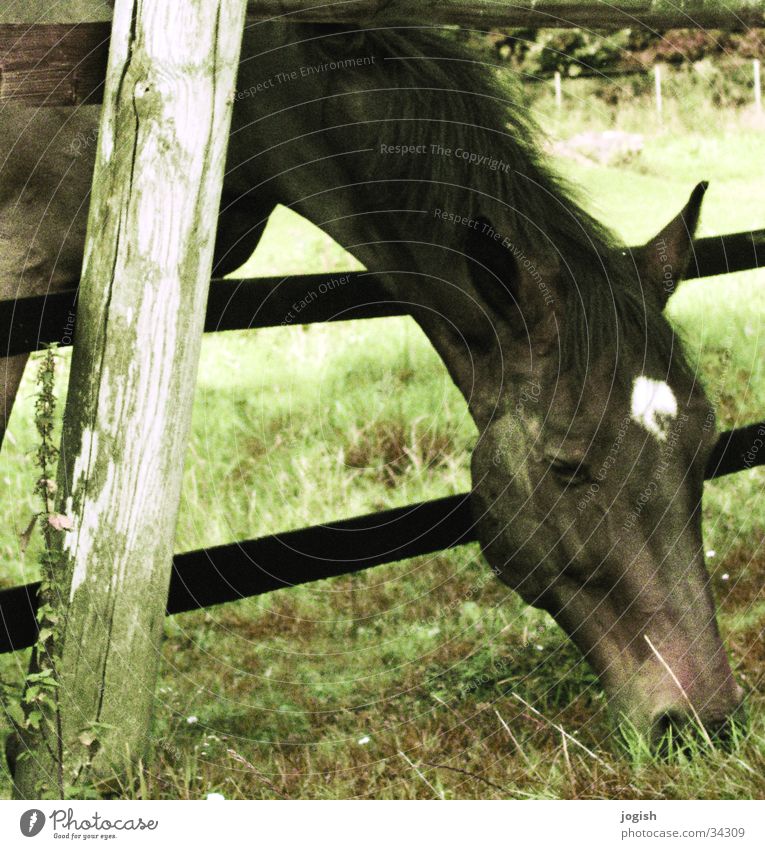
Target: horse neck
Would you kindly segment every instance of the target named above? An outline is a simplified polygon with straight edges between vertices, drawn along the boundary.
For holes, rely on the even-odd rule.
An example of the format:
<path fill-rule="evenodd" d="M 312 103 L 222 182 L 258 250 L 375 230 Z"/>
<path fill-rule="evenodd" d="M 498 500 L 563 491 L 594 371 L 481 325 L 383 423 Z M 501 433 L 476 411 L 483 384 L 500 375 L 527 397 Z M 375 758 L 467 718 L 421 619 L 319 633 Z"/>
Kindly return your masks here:
<path fill-rule="evenodd" d="M 247 31 L 244 55 L 259 57 L 241 64 L 228 165 L 227 189 L 233 196 L 246 195 L 254 205 L 280 202 L 290 206 L 338 242 L 381 279 L 388 298 L 399 303 L 421 306 L 411 313 L 440 356 L 479 425 L 495 407 L 504 364 L 492 340 L 492 328 L 468 281 L 468 265 L 464 256 L 466 228 L 455 227 L 453 240 L 435 217 L 435 209 L 465 209 L 466 196 L 451 197 L 445 185 L 465 185 L 465 165 L 455 158 L 440 161 L 454 164 L 455 174 L 441 173 L 440 189 L 413 181 L 414 195 L 384 182 L 389 175 L 407 177 L 408 169 L 382 157 L 374 149 L 376 135 L 369 122 L 386 116 L 379 96 L 372 92 L 365 104 L 344 96 L 345 77 L 329 72 L 307 74 L 293 82 L 286 74 L 319 62 L 310 27 L 288 39 L 280 27 L 268 25 Z M 402 213 L 395 207 L 423 208 L 421 213 Z M 510 224 L 499 219 L 496 223 L 507 233 Z M 428 175 L 415 170 L 412 176 L 426 179 Z M 484 327 L 486 339 L 475 329 Z M 440 248 L 427 244 L 438 240 Z"/>
<path fill-rule="evenodd" d="M 504 362 L 507 358 L 484 315 L 469 298 L 462 297 L 459 276 L 454 274 L 454 267 L 461 258 L 457 252 L 450 254 L 441 249 L 411 243 L 417 238 L 405 221 L 390 215 L 354 215 L 354 206 L 334 207 L 330 212 L 325 204 L 309 200 L 297 204 L 298 211 L 319 225 L 368 269 L 376 273 L 388 298 L 393 302 L 407 305 L 407 310 L 429 339 L 467 403 L 472 417 L 480 431 L 503 408 L 512 405 L 513 383 L 503 383 Z M 475 338 L 474 329 L 483 321 L 487 328 L 487 338 Z M 475 316 L 468 306 L 472 303 L 475 308 Z"/>

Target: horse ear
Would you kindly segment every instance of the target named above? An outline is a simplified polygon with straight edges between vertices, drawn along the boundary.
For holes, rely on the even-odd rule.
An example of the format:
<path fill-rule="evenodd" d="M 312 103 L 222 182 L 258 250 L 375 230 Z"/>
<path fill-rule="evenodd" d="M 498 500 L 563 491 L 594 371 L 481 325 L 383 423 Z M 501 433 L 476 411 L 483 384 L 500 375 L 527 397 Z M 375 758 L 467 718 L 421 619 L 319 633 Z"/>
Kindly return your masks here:
<path fill-rule="evenodd" d="M 693 256 L 693 241 L 699 220 L 702 202 L 709 184 L 705 180 L 695 187 L 685 208 L 651 240 L 633 254 L 640 277 L 641 284 L 652 289 L 660 299 L 662 310 L 680 282 L 686 275 Z"/>

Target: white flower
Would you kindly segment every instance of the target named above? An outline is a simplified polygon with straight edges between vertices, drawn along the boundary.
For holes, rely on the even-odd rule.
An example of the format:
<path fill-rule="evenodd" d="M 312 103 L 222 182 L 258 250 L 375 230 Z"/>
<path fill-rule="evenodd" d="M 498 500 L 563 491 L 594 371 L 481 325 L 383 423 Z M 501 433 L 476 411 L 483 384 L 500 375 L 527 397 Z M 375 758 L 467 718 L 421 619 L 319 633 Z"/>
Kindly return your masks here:
<path fill-rule="evenodd" d="M 358 745 L 364 745 L 368 744 L 371 740 L 372 739 L 368 736 L 364 736 L 358 740 Z"/>
<path fill-rule="evenodd" d="M 706 557 L 711 559 L 715 557 L 717 553 L 715 549 L 711 549 L 706 551 Z"/>
<path fill-rule="evenodd" d="M 536 644 L 535 646 L 536 650 L 540 652 L 544 650 L 544 646 L 540 644 Z"/>
<path fill-rule="evenodd" d="M 225 801 L 225 796 L 220 793 L 213 792 L 206 795 L 206 800 L 219 801 Z"/>
<path fill-rule="evenodd" d="M 728 581 L 730 577 L 729 573 L 723 573 L 721 577 L 721 580 L 724 581 Z"/>
<path fill-rule="evenodd" d="M 48 522 L 51 527 L 58 531 L 64 531 L 73 530 L 74 524 L 72 518 L 62 514 L 52 514 L 48 516 Z"/>
<path fill-rule="evenodd" d="M 187 717 L 187 724 L 192 725 L 197 723 L 198 721 L 198 717 L 194 715 L 190 715 L 192 716 Z"/>

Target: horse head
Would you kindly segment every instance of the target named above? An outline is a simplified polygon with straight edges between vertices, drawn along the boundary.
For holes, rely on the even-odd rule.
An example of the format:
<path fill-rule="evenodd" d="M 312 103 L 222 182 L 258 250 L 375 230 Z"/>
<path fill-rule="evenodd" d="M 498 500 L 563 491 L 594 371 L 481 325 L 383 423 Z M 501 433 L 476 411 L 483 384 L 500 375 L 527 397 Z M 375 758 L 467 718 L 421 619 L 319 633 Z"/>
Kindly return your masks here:
<path fill-rule="evenodd" d="M 580 649 L 602 681 L 615 714 L 655 741 L 667 730 L 699 720 L 712 731 L 720 731 L 739 707 L 743 693 L 735 682 L 719 635 L 704 557 L 701 506 L 705 467 L 717 435 L 713 410 L 662 310 L 688 265 L 705 185 L 701 184 L 681 214 L 638 252 L 591 241 L 583 247 L 553 235 L 516 246 L 495 220 L 477 219 L 467 235 L 465 251 L 472 298 L 489 321 L 467 396 L 481 435 L 472 460 L 475 509 L 483 552 L 498 575 L 530 604 L 549 612 Z"/>

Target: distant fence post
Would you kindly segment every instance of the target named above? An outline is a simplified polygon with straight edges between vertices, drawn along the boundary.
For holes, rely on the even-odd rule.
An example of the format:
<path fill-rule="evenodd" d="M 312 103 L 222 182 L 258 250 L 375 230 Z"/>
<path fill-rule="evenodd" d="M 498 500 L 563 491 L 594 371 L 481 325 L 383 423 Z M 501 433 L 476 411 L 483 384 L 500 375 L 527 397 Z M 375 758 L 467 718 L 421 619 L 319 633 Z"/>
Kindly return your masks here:
<path fill-rule="evenodd" d="M 555 95 L 555 101 L 557 109 L 560 110 L 562 107 L 562 86 L 561 75 L 559 71 L 555 71 L 554 77 Z"/>
<path fill-rule="evenodd" d="M 20 741 L 27 751 L 15 768 L 15 793 L 24 799 L 73 793 L 84 785 L 116 776 L 147 751 L 182 475 L 205 312 L 246 0 L 116 0 L 78 313 L 77 327 L 59 470 L 57 540 L 51 556 L 62 577 L 54 583 L 49 599 L 62 626 L 36 653 L 38 663 L 55 658 L 57 697 L 37 730 L 23 729 Z"/>
<path fill-rule="evenodd" d="M 761 64 L 760 59 L 756 58 L 753 61 L 754 90 L 755 108 L 758 113 L 762 113 L 762 99 L 761 76 Z"/>
<path fill-rule="evenodd" d="M 655 89 L 655 96 L 657 116 L 661 124 L 663 121 L 663 105 L 662 82 L 662 75 L 661 66 L 657 64 L 654 67 Z"/>

